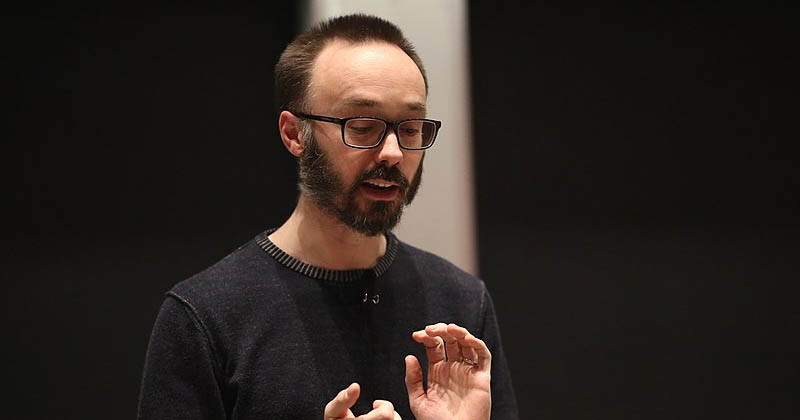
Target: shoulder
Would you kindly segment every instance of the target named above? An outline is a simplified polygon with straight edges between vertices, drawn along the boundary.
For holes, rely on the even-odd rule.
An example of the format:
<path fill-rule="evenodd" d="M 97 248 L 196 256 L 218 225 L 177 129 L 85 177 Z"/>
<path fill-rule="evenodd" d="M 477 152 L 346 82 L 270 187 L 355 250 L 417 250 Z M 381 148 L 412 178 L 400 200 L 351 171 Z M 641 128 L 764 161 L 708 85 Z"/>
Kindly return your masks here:
<path fill-rule="evenodd" d="M 483 288 L 483 281 L 477 277 L 463 270 L 444 258 L 401 241 L 400 241 L 399 250 L 400 254 L 405 254 L 404 257 L 412 264 L 430 275 L 449 278 L 464 284 L 466 286 Z"/>
<path fill-rule="evenodd" d="M 481 296 L 486 293 L 485 284 L 481 279 L 463 270 L 447 260 L 430 252 L 418 248 L 401 241 L 399 248 L 400 259 L 404 270 L 410 268 L 425 279 L 424 283 L 427 288 L 437 289 L 443 293 L 448 293 L 473 297 Z"/>
<path fill-rule="evenodd" d="M 258 247 L 253 239 L 247 242 L 226 256 L 209 267 L 176 284 L 170 291 L 182 295 L 191 295 L 208 293 L 216 290 L 229 289 L 247 278 L 246 273 L 258 263 L 260 255 L 256 252 Z"/>
<path fill-rule="evenodd" d="M 218 312 L 233 308 L 242 308 L 252 301 L 253 297 L 267 292 L 276 277 L 274 259 L 270 258 L 261 248 L 257 241 L 264 233 L 247 242 L 208 268 L 176 284 L 167 294 L 183 303 L 195 312 L 204 312 L 209 311 Z"/>
<path fill-rule="evenodd" d="M 424 315 L 426 324 L 441 322 L 458 324 L 479 337 L 483 337 L 487 317 L 491 315 L 492 308 L 491 299 L 484 282 L 479 278 L 466 272 L 442 257 L 401 242 L 394 273 L 408 285 L 405 289 L 410 302 L 414 302 L 414 309 Z"/>
<path fill-rule="evenodd" d="M 258 240 L 264 232 L 244 244 L 208 268 L 178 283 L 167 292 L 166 300 L 173 300 L 178 303 L 210 340 L 210 345 L 224 357 L 232 351 L 231 347 L 247 337 L 247 328 L 267 322 L 273 308 L 281 306 L 281 300 L 286 299 L 276 261 L 260 247 Z"/>

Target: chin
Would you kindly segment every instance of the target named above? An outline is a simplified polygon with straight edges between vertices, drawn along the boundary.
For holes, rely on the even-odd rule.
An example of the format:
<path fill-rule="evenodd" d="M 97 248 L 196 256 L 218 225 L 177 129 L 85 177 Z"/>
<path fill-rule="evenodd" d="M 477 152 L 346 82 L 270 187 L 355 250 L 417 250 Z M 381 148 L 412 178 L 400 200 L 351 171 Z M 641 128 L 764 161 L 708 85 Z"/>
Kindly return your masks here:
<path fill-rule="evenodd" d="M 391 203 L 396 205 L 391 208 L 386 207 L 377 209 L 373 205 L 370 212 L 360 212 L 342 221 L 352 229 L 364 235 L 372 237 L 391 232 L 399 222 L 402 214 L 403 207 L 399 204 Z"/>

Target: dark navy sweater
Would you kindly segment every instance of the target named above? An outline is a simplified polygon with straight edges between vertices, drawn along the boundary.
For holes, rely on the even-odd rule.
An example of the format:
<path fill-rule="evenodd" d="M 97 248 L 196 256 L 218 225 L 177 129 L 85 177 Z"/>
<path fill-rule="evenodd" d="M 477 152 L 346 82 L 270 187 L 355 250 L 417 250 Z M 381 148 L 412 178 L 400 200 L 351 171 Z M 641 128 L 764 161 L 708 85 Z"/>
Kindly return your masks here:
<path fill-rule="evenodd" d="M 436 322 L 457 323 L 485 341 L 492 352 L 492 419 L 518 418 L 516 403 L 491 299 L 483 282 L 434 255 L 405 244 L 389 233 L 386 253 L 372 269 L 339 271 L 310 266 L 284 253 L 267 238 L 267 230 L 208 269 L 180 283 L 168 292 L 156 321 L 147 352 L 139 405 L 139 419 L 321 419 L 325 405 L 342 389 L 357 381 L 361 386 L 361 395 L 352 411 L 358 415 L 368 412 L 374 399 L 390 400 L 403 419 L 412 419 L 404 379 L 404 356 L 413 353 L 426 367 L 425 348 L 411 339 L 411 333 Z"/>

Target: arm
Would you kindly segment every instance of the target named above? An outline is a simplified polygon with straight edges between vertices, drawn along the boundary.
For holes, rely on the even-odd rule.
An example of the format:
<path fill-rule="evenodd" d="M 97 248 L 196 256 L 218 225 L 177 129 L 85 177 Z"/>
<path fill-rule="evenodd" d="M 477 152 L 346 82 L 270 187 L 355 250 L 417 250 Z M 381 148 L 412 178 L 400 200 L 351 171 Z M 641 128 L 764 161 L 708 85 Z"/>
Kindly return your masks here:
<path fill-rule="evenodd" d="M 519 419 L 518 409 L 510 373 L 504 352 L 500 332 L 492 300 L 487 290 L 485 298 L 484 324 L 480 335 L 491 351 L 493 356 L 492 361 L 491 380 L 492 398 L 492 419 Z"/>
<path fill-rule="evenodd" d="M 226 414 L 218 382 L 219 365 L 201 325 L 188 308 L 172 296 L 168 296 L 162 305 L 153 330 L 147 352 L 140 394 L 138 419 L 226 419 Z"/>

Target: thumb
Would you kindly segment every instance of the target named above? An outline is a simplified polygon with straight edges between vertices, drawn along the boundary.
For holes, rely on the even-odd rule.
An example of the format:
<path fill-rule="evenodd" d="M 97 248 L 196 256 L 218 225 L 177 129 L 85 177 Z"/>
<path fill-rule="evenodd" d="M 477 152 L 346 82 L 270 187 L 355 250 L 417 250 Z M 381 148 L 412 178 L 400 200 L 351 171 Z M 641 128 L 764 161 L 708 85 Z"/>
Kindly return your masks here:
<path fill-rule="evenodd" d="M 412 355 L 405 356 L 405 365 L 406 369 L 405 378 L 405 382 L 408 394 L 410 406 L 414 407 L 417 400 L 425 398 L 426 395 L 423 386 L 423 376 L 420 364 L 417 358 Z"/>
<path fill-rule="evenodd" d="M 352 415 L 349 409 L 354 405 L 360 394 L 360 387 L 357 383 L 353 383 L 345 389 L 339 392 L 336 397 L 327 404 L 324 411 L 324 420 L 352 417 Z"/>

